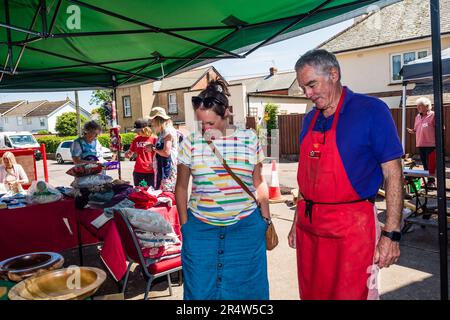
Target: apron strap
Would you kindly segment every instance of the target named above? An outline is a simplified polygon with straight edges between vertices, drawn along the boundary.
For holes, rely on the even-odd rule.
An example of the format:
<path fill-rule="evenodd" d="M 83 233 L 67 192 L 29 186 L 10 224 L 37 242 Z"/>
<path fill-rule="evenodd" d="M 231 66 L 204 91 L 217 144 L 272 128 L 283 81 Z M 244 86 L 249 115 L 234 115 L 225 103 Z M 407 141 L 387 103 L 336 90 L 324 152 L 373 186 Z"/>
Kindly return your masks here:
<path fill-rule="evenodd" d="M 317 204 L 320 205 L 340 205 L 356 203 L 368 201 L 372 203 L 373 205 L 375 202 L 375 197 L 372 198 L 360 199 L 350 201 L 340 202 L 315 202 L 311 200 L 303 199 L 305 202 L 305 217 L 309 218 L 310 222 L 311 224 L 312 222 L 312 218 L 313 206 Z M 300 193 L 302 197 L 304 196 Z"/>

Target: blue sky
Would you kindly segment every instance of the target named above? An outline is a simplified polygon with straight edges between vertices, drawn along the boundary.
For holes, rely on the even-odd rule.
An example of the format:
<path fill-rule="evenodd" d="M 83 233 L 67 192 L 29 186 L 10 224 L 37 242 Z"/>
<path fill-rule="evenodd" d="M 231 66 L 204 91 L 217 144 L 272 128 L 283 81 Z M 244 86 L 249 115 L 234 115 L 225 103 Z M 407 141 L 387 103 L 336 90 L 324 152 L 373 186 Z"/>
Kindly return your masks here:
<path fill-rule="evenodd" d="M 315 47 L 352 24 L 353 20 L 347 20 L 347 21 L 300 36 L 258 49 L 245 59 L 227 60 L 218 61 L 212 64 L 227 80 L 238 78 L 264 74 L 268 73 L 269 68 L 274 66 L 280 71 L 284 71 L 293 70 L 295 63 L 301 54 Z M 63 100 L 68 97 L 74 101 L 74 91 L 69 92 L 21 93 L 0 93 L 0 102 L 20 100 L 27 100 L 31 101 L 38 100 L 48 100 L 52 101 Z M 96 106 L 90 106 L 89 102 L 92 91 L 79 91 L 79 95 L 80 105 L 87 110 L 90 110 Z"/>

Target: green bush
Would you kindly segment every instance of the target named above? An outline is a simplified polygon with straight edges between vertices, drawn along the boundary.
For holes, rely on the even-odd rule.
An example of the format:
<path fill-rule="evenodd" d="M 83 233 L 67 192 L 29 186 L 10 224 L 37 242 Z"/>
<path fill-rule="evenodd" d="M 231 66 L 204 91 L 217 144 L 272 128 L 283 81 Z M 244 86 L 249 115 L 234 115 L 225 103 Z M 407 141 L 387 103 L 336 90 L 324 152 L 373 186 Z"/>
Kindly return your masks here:
<path fill-rule="evenodd" d="M 59 144 L 62 140 L 62 138 L 54 136 L 52 137 L 43 137 L 37 138 L 38 143 L 40 144 L 44 144 L 46 148 L 46 152 L 49 153 L 55 153 L 57 148 Z"/>
<path fill-rule="evenodd" d="M 132 141 L 136 135 L 135 133 L 122 133 L 120 134 L 122 141 L 122 145 L 130 145 Z M 98 140 L 101 144 L 103 146 L 109 148 L 110 138 L 109 134 L 103 134 L 98 136 Z"/>
<path fill-rule="evenodd" d="M 271 103 L 267 103 L 265 106 L 265 114 L 267 126 L 266 127 L 268 134 L 269 138 L 271 136 L 271 132 L 272 130 L 277 128 L 277 118 L 279 106 L 275 104 Z"/>
<path fill-rule="evenodd" d="M 46 149 L 46 153 L 56 153 L 56 150 L 58 146 L 62 141 L 73 140 L 77 137 L 75 136 L 60 137 L 54 136 L 48 136 L 44 137 L 38 137 L 37 140 L 39 144 L 45 144 Z"/>
<path fill-rule="evenodd" d="M 56 150 L 59 144 L 63 141 L 71 140 L 75 140 L 78 136 L 68 136 L 64 137 L 50 136 L 45 137 L 38 137 L 37 140 L 39 144 L 45 144 L 47 153 L 56 153 Z M 121 133 L 122 141 L 122 145 L 131 144 L 132 141 L 136 134 L 134 133 Z M 102 134 L 98 136 L 98 140 L 102 146 L 109 148 L 109 143 L 110 141 L 109 134 Z"/>
<path fill-rule="evenodd" d="M 122 133 L 121 135 L 122 141 L 122 145 L 130 145 L 132 141 L 136 135 L 136 133 Z"/>
<path fill-rule="evenodd" d="M 46 135 L 50 134 L 50 132 L 46 130 L 39 130 L 37 133 L 37 134 L 42 135 Z"/>
<path fill-rule="evenodd" d="M 100 143 L 103 147 L 105 147 L 109 148 L 109 144 L 110 140 L 109 134 L 102 134 L 97 137 L 99 138 L 97 138 Z"/>

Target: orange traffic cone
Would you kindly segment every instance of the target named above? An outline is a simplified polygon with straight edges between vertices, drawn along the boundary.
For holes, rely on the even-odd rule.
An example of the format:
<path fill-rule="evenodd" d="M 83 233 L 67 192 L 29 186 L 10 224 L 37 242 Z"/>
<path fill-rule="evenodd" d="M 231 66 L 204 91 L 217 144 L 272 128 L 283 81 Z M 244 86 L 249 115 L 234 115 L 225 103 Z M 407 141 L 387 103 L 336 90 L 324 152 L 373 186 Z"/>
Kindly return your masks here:
<path fill-rule="evenodd" d="M 285 202 L 286 200 L 281 194 L 279 183 L 279 180 L 277 168 L 277 164 L 275 160 L 272 160 L 272 166 L 271 183 L 269 187 L 269 203 L 278 203 Z"/>

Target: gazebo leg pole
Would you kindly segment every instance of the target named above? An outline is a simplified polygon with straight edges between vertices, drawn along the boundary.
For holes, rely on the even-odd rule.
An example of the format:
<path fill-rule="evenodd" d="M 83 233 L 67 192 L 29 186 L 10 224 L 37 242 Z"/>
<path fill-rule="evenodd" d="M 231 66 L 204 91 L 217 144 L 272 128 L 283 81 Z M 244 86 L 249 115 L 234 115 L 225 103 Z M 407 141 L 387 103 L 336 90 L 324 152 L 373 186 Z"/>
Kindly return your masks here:
<path fill-rule="evenodd" d="M 444 146 L 443 107 L 442 103 L 443 99 L 442 92 L 443 94 L 441 49 L 440 26 L 440 15 L 439 0 L 430 0 L 431 25 L 432 31 L 432 47 L 433 83 L 436 130 L 436 168 L 438 205 L 439 241 L 440 255 L 440 272 L 441 300 L 448 300 L 448 243 L 446 197 L 445 154 Z"/>
<path fill-rule="evenodd" d="M 404 153 L 406 153 L 406 95 L 407 85 L 404 81 L 402 91 L 402 126 L 401 131 L 402 129 L 401 135 L 402 141 L 402 145 Z"/>
<path fill-rule="evenodd" d="M 113 118 L 113 127 L 118 125 L 117 116 L 117 97 L 116 86 L 114 85 L 113 89 L 112 114 L 116 116 L 114 117 Z M 120 141 L 119 147 L 117 151 L 118 171 L 118 175 L 120 181 L 122 179 L 121 172 L 121 150 L 122 144 Z M 119 130 L 119 134 L 120 136 L 120 132 Z"/>

